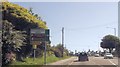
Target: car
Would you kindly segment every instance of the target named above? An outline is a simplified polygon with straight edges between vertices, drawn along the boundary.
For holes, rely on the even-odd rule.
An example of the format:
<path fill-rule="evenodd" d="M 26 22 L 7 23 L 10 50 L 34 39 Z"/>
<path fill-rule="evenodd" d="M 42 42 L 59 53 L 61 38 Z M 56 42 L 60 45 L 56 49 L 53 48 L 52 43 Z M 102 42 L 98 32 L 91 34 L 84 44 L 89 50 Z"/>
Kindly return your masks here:
<path fill-rule="evenodd" d="M 80 54 L 76 53 L 75 52 L 75 56 L 78 56 Z"/>
<path fill-rule="evenodd" d="M 97 53 L 93 55 L 96 57 L 98 57 L 101 56 Z"/>
<path fill-rule="evenodd" d="M 78 56 L 78 61 L 89 61 L 87 53 L 82 52 L 82 54 L 81 52 Z"/>
<path fill-rule="evenodd" d="M 104 58 L 105 59 L 109 59 L 107 58 L 112 59 L 113 59 L 113 55 L 110 53 L 105 53 Z"/>
<path fill-rule="evenodd" d="M 105 52 L 101 52 L 100 55 L 101 56 L 103 57 L 105 54 Z"/>

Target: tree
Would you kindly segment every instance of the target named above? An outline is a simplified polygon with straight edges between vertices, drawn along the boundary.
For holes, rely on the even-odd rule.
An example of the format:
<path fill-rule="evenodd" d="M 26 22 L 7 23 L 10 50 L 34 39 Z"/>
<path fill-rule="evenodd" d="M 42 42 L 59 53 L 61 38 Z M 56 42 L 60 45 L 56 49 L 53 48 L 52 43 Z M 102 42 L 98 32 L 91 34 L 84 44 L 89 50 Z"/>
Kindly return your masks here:
<path fill-rule="evenodd" d="M 21 50 L 24 52 L 24 56 L 27 57 L 31 54 L 32 50 L 32 45 L 30 43 L 30 29 L 33 28 L 38 28 L 47 29 L 47 27 L 45 23 L 44 22 L 44 21 L 37 19 L 40 18 L 37 14 L 33 13 L 33 11 L 31 7 L 30 10 L 28 10 L 25 8 L 16 4 L 8 2 L 2 2 L 2 10 L 0 10 L 2 14 L 2 20 L 6 20 L 11 23 L 14 27 L 14 30 L 16 31 L 11 31 L 15 34 L 14 32 L 21 34 L 22 33 L 18 31 L 25 31 L 26 33 L 25 32 L 26 36 L 25 40 L 26 38 L 26 43 L 27 43 L 24 47 L 23 45 Z M 14 38 L 13 40 L 18 40 Z M 20 39 L 19 42 L 22 42 Z M 17 37 L 19 36 L 15 35 L 13 36 L 17 36 Z M 20 43 L 19 44 L 20 46 Z"/>
<path fill-rule="evenodd" d="M 15 48 L 20 48 L 20 45 L 21 47 L 24 43 L 25 44 L 24 40 L 25 42 L 25 36 L 27 36 L 21 33 L 23 32 L 19 31 L 16 30 L 12 28 L 14 28 L 14 27 L 11 23 L 7 21 L 3 21 L 3 31 L 2 35 L 3 39 L 2 37 L 3 44 L 11 44 L 11 46 L 13 46 Z"/>
<path fill-rule="evenodd" d="M 6 20 L 4 22 L 3 20 L 2 34 L 2 44 L 3 42 L 2 48 L 2 52 L 3 56 L 2 57 L 3 65 L 8 63 L 12 61 L 9 60 L 13 60 L 11 59 L 8 60 L 10 61 L 8 62 L 5 61 L 9 59 L 8 58 L 6 58 L 8 54 L 10 55 L 14 55 L 12 54 L 18 52 L 15 50 L 19 48 L 20 49 L 22 48 L 19 46 L 25 45 L 23 44 L 27 44 L 23 41 L 25 41 L 25 35 L 21 33 L 23 32 L 19 31 L 15 31 L 17 30 L 13 29 L 14 27 L 11 23 Z M 12 57 L 11 56 L 11 58 L 12 58 Z M 6 63 L 5 64 L 5 62 L 6 62 Z"/>
<path fill-rule="evenodd" d="M 3 2 L 2 5 L 2 18 L 3 20 L 7 20 L 12 23 L 15 27 L 16 30 L 27 30 L 31 28 L 40 28 L 47 29 L 47 27 L 44 22 L 44 21 L 38 19 L 38 15 L 33 13 L 32 8 L 29 9 L 31 10 L 27 10 L 27 9 L 16 4 L 15 4 L 8 2 Z"/>
<path fill-rule="evenodd" d="M 74 56 L 74 52 L 70 51 L 69 54 L 70 56 Z"/>
<path fill-rule="evenodd" d="M 55 56 L 58 57 L 62 57 L 62 51 L 63 51 L 63 55 L 66 56 L 70 55 L 69 54 L 68 49 L 67 49 L 63 47 L 62 48 L 62 44 L 57 44 L 56 46 L 52 46 L 50 50 L 53 51 Z M 65 50 L 63 50 L 63 49 L 64 49 Z"/>
<path fill-rule="evenodd" d="M 30 7 L 29 12 L 30 14 L 34 15 L 33 10 L 34 9 Z"/>
<path fill-rule="evenodd" d="M 110 54 L 113 49 L 114 48 L 118 45 L 119 41 L 120 42 L 118 37 L 111 35 L 105 35 L 107 36 L 103 37 L 102 42 L 100 44 L 101 47 L 104 48 L 109 49 Z"/>

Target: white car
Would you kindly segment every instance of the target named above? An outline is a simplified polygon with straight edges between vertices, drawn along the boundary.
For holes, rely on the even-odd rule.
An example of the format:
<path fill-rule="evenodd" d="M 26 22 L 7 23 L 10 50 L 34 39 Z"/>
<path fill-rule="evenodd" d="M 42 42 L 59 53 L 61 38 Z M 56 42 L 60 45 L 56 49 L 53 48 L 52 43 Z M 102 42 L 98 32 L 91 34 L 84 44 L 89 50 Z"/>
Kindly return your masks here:
<path fill-rule="evenodd" d="M 113 55 L 111 53 L 107 53 L 104 55 L 104 59 L 111 58 L 109 59 L 113 59 Z"/>
<path fill-rule="evenodd" d="M 97 53 L 93 56 L 97 57 L 101 56 Z"/>

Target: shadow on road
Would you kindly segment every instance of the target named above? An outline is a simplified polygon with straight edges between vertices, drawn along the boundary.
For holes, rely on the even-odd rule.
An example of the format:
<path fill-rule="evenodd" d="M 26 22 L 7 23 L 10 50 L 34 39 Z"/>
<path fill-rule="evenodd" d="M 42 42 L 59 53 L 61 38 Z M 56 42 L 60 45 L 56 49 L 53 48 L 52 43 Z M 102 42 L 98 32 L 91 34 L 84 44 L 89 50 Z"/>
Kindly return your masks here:
<path fill-rule="evenodd" d="M 76 60 L 73 62 L 86 62 L 84 61 L 80 61 Z"/>
<path fill-rule="evenodd" d="M 77 60 L 73 61 L 76 62 L 80 62 Z"/>

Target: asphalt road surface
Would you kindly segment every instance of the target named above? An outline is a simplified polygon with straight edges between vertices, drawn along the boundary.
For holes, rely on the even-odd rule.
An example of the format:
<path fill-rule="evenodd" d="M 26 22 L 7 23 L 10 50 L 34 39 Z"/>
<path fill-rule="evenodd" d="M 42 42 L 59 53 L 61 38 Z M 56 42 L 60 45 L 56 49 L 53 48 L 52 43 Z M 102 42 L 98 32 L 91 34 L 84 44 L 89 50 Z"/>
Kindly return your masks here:
<path fill-rule="evenodd" d="M 105 65 L 114 65 L 114 66 L 118 65 L 118 60 L 115 56 L 113 59 L 105 59 L 102 57 L 89 57 L 89 61 L 78 61 L 78 57 L 71 57 L 71 58 L 59 61 L 53 63 L 47 64 L 50 65 L 96 65 L 100 67 L 103 67 Z"/>

